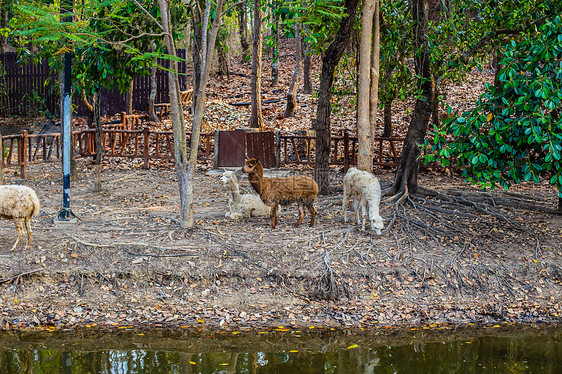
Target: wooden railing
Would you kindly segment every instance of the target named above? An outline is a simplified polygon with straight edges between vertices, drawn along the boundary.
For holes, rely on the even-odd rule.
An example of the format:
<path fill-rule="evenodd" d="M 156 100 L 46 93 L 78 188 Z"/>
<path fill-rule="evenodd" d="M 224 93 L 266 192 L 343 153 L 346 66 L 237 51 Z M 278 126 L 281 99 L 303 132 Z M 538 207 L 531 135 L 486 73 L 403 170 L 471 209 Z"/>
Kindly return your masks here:
<path fill-rule="evenodd" d="M 143 160 L 143 167 L 148 168 L 151 160 L 174 160 L 173 132 L 154 131 L 145 128 L 139 130 L 104 129 L 102 137 L 103 157 L 108 158 L 117 157 L 132 158 L 139 158 Z M 3 136 L 0 144 L 1 160 L 4 167 L 19 167 L 22 178 L 26 178 L 27 165 L 31 164 L 60 161 L 61 157 L 61 150 L 60 133 L 48 134 L 28 134 L 26 130 L 19 134 Z M 77 157 L 92 157 L 96 155 L 95 140 L 95 129 L 88 129 L 74 132 L 72 138 L 72 147 Z M 199 159 L 212 159 L 214 151 L 214 142 L 215 132 L 211 133 L 202 133 L 199 150 Z M 189 144 L 190 133 L 186 133 Z"/>
<path fill-rule="evenodd" d="M 278 141 L 278 160 L 279 164 L 303 164 L 314 165 L 314 152 L 315 136 L 311 135 L 291 135 L 278 133 L 277 137 Z M 331 136 L 331 144 L 330 165 L 342 165 L 346 170 L 349 166 L 357 164 L 357 146 L 358 142 L 357 137 L 350 136 L 348 132 L 344 132 L 344 135 Z M 398 160 L 404 139 L 400 137 L 375 137 L 374 142 L 374 154 L 373 165 L 385 167 L 394 167 L 398 164 Z"/>
<path fill-rule="evenodd" d="M 119 157 L 143 160 L 143 167 L 149 168 L 151 160 L 174 160 L 173 132 L 167 131 L 153 131 L 148 128 L 140 129 L 124 129 L 120 126 L 117 128 L 104 127 L 102 138 L 103 158 Z M 3 136 L 0 144 L 1 158 L 4 167 L 19 167 L 22 178 L 25 178 L 27 165 L 32 164 L 57 161 L 61 159 L 61 142 L 59 133 L 45 134 L 28 134 L 26 130 L 20 134 Z M 279 166 L 295 164 L 314 165 L 315 136 L 311 135 L 294 135 L 277 133 L 275 148 Z M 330 165 L 341 165 L 346 169 L 357 162 L 357 138 L 346 132 L 342 135 L 331 136 Z M 397 137 L 376 137 L 375 141 L 373 165 L 385 167 L 396 167 L 404 139 Z M 73 151 L 77 157 L 93 157 L 96 153 L 94 128 L 74 132 L 72 138 Z M 199 160 L 210 160 L 214 158 L 216 132 L 202 133 L 199 148 Z M 190 133 L 186 133 L 189 144 Z"/>

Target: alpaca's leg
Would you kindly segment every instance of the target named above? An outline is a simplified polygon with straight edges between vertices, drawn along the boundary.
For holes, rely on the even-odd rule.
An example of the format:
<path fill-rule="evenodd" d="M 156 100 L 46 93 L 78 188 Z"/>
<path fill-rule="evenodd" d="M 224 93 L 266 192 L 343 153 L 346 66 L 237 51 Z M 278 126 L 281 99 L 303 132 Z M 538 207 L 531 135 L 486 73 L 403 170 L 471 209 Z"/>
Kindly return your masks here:
<path fill-rule="evenodd" d="M 278 204 L 276 203 L 271 207 L 270 216 L 272 228 L 276 228 L 278 221 L 277 210 L 278 212 Z"/>
<path fill-rule="evenodd" d="M 23 225 L 21 219 L 14 219 L 14 224 L 15 224 L 18 235 L 18 237 L 15 243 L 11 249 L 10 251 L 14 251 L 24 234 L 23 227 Z"/>
<path fill-rule="evenodd" d="M 317 212 L 316 208 L 315 208 L 313 203 L 311 203 L 307 205 L 307 207 L 311 216 L 311 221 L 309 226 L 311 227 L 314 225 Z"/>
<path fill-rule="evenodd" d="M 304 218 L 305 214 L 305 211 L 304 206 L 302 202 L 298 202 L 298 208 L 299 216 L 297 221 L 294 225 L 294 227 L 298 227 L 302 222 Z"/>
<path fill-rule="evenodd" d="M 343 202 L 342 206 L 344 218 L 344 222 L 347 222 L 347 208 L 349 201 L 349 195 L 345 189 L 344 187 L 344 190 Z"/>
<path fill-rule="evenodd" d="M 364 231 L 365 229 L 366 220 L 367 212 L 367 202 L 362 199 L 361 204 L 360 202 L 361 208 L 361 212 L 362 220 L 361 225 L 362 223 L 362 229 L 360 230 Z"/>
<path fill-rule="evenodd" d="M 360 210 L 361 207 L 360 206 L 361 202 L 358 197 L 354 197 L 353 203 L 352 206 L 354 210 L 356 218 L 356 224 L 360 224 L 361 223 Z"/>
<path fill-rule="evenodd" d="M 27 244 L 25 249 L 27 250 L 29 248 L 31 237 L 32 232 L 30 224 L 31 219 L 30 217 L 26 217 L 25 220 L 25 225 L 28 237 L 28 239 Z M 22 230 L 23 232 L 23 229 Z"/>

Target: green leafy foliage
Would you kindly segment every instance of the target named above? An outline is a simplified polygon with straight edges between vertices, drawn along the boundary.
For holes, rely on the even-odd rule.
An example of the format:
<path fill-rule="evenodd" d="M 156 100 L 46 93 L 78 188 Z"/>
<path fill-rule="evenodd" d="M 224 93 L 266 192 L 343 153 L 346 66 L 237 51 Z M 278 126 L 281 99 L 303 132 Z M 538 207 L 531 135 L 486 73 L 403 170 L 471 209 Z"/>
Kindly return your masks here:
<path fill-rule="evenodd" d="M 161 46 L 162 31 L 156 23 L 160 17 L 158 4 L 148 0 L 131 1 L 111 0 L 95 0 L 74 4 L 72 18 L 68 20 L 68 13 L 60 13 L 60 3 L 49 3 L 33 0 L 24 0 L 13 6 L 14 16 L 10 22 L 10 40 L 12 45 L 17 46 L 22 58 L 32 60 L 47 59 L 52 69 L 61 69 L 63 61 L 61 57 L 67 52 L 73 53 L 72 74 L 73 90 L 80 94 L 90 95 L 99 90 L 102 86 L 110 89 L 116 87 L 123 92 L 128 89 L 130 82 L 136 75 L 149 75 L 149 67 L 157 64 L 157 57 L 166 58 Z M 181 0 L 171 0 L 172 21 L 175 22 L 174 35 L 176 39 L 180 38 L 188 20 L 188 8 Z M 152 51 L 152 42 L 156 44 L 156 50 Z"/>
<path fill-rule="evenodd" d="M 445 121 L 442 128 L 436 128 L 431 141 L 426 142 L 431 154 L 425 158 L 427 162 L 437 159 L 444 165 L 448 165 L 451 158 L 469 182 L 480 185 L 485 188 L 494 188 L 497 184 L 507 190 L 513 183 L 532 180 L 537 183 L 544 179 L 557 188 L 562 198 L 562 18 L 559 16 L 546 22 L 533 35 L 527 35 L 519 41 L 513 40 L 501 49 L 503 69 L 499 73 L 500 87 L 488 86 L 472 111 L 454 116 Z"/>

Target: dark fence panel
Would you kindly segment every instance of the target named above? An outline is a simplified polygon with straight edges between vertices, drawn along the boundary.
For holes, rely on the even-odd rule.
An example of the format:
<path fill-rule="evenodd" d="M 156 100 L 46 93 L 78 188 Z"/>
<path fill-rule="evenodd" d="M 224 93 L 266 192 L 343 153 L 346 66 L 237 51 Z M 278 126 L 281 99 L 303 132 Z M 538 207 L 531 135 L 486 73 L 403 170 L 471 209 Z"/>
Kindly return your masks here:
<path fill-rule="evenodd" d="M 47 111 L 55 116 L 60 113 L 59 100 L 58 71 L 52 71 L 45 60 L 36 64 L 29 62 L 18 64 L 19 56 L 14 52 L 0 53 L 0 116 L 11 116 L 15 115 L 26 116 Z M 101 89 L 101 115 L 112 115 L 125 110 L 125 96 L 117 88 L 111 90 Z M 147 75 L 135 77 L 133 84 L 133 109 L 144 111 L 148 101 L 150 89 L 150 76 L 148 70 Z M 168 71 L 159 69 L 156 74 L 157 88 L 156 103 L 169 103 L 168 86 Z M 74 95 L 73 100 L 75 115 L 82 116 L 86 115 L 87 111 L 80 98 Z M 187 69 L 186 62 L 179 63 L 180 87 L 185 90 L 188 84 L 186 75 Z M 187 54 L 185 48 L 177 51 L 178 57 L 185 58 Z M 158 62 L 161 66 L 168 67 L 170 62 L 162 58 Z"/>
<path fill-rule="evenodd" d="M 264 168 L 274 168 L 276 164 L 275 134 L 272 132 L 256 132 L 254 133 L 250 132 L 246 134 L 247 158 L 257 158 L 262 164 Z"/>
<path fill-rule="evenodd" d="M 245 150 L 246 132 L 243 130 L 235 130 L 231 131 L 219 131 L 218 150 L 218 162 L 217 167 L 242 167 L 245 163 Z"/>

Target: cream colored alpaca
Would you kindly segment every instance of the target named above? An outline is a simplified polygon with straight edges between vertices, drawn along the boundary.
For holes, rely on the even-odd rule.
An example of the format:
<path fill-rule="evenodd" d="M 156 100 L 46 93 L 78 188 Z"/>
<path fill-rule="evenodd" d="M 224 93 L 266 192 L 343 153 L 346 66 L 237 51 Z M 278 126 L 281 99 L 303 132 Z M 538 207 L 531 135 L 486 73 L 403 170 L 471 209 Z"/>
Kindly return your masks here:
<path fill-rule="evenodd" d="M 240 194 L 239 185 L 235 172 L 229 171 L 225 171 L 221 177 L 221 181 L 228 192 L 229 196 L 228 206 L 229 210 L 225 215 L 227 218 L 236 219 L 261 216 L 266 216 L 270 214 L 270 208 L 263 203 L 258 194 Z"/>

